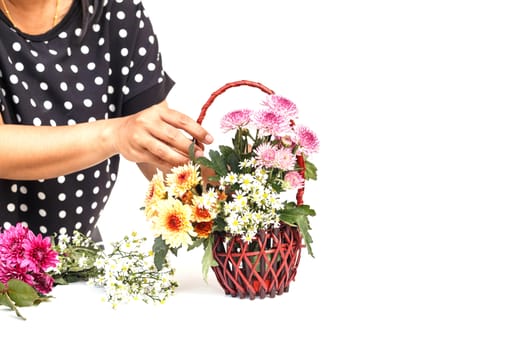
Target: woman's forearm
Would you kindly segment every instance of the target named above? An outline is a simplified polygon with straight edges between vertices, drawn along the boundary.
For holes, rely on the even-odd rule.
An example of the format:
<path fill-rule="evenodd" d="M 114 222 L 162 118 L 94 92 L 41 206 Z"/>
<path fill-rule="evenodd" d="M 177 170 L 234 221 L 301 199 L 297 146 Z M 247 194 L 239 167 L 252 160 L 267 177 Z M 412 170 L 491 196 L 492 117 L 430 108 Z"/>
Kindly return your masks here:
<path fill-rule="evenodd" d="M 0 178 L 6 179 L 29 180 L 44 179 L 63 175 L 87 168 L 100 162 L 117 153 L 112 140 L 112 136 L 119 123 L 119 119 L 110 119 L 89 123 L 58 127 L 44 126 L 8 125 L 0 124 Z"/>

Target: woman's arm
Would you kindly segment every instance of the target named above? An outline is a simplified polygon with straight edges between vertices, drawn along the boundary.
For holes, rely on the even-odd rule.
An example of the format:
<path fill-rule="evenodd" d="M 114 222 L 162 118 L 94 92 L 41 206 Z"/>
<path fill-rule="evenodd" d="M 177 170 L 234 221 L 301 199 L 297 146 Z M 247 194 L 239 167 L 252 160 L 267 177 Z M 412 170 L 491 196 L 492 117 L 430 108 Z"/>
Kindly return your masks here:
<path fill-rule="evenodd" d="M 206 145 L 214 141 L 205 129 L 188 116 L 171 109 L 164 102 L 130 116 L 68 126 L 35 126 L 3 124 L 0 117 L 0 178 L 8 179 L 33 180 L 60 176 L 92 166 L 118 153 L 133 162 L 151 164 L 153 168 L 168 169 L 175 165 L 188 162 L 188 150 L 193 137 Z"/>

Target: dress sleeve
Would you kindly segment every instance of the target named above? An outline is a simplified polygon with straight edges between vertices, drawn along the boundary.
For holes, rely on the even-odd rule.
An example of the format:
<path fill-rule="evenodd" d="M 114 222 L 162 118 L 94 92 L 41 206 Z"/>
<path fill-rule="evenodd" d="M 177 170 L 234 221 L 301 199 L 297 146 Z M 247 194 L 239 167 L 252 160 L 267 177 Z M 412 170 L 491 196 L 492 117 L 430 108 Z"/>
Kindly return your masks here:
<path fill-rule="evenodd" d="M 161 53 L 160 54 L 158 39 L 153 29 L 153 26 L 144 9 L 142 2 L 130 1 L 125 1 L 121 3 L 129 6 L 121 11 L 129 11 L 125 16 L 119 15 L 126 18 L 126 23 L 116 34 L 119 42 L 124 43 L 126 47 L 121 47 L 120 50 L 126 50 L 129 59 L 123 67 L 127 74 L 127 80 L 125 84 L 122 88 L 125 95 L 122 108 L 122 114 L 127 115 L 132 114 L 158 103 L 165 99 L 175 83 L 171 78 L 164 70 Z M 115 16 L 119 16 L 118 10 Z"/>

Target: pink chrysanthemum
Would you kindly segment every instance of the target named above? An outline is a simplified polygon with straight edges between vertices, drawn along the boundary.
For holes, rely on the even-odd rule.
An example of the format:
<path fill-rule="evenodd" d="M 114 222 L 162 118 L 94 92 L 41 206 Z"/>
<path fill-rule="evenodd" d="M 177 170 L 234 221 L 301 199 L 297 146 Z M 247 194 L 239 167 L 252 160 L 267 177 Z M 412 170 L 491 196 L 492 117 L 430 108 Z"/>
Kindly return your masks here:
<path fill-rule="evenodd" d="M 225 133 L 231 130 L 235 130 L 238 128 L 244 127 L 248 125 L 250 121 L 250 117 L 253 112 L 247 109 L 242 109 L 227 113 L 220 121 L 220 127 Z"/>
<path fill-rule="evenodd" d="M 285 116 L 291 119 L 296 119 L 298 115 L 298 110 L 296 104 L 290 100 L 282 96 L 271 94 L 273 95 L 268 95 L 266 99 L 262 104 L 278 114 Z"/>
<path fill-rule="evenodd" d="M 255 114 L 253 119 L 253 123 L 255 127 L 261 131 L 265 135 L 269 135 L 277 137 L 284 136 L 290 133 L 291 129 L 291 122 L 289 118 L 281 114 L 279 114 L 270 110 L 262 110 Z"/>
<path fill-rule="evenodd" d="M 279 169 L 285 170 L 286 171 L 293 170 L 295 166 L 296 162 L 296 158 L 294 154 L 292 153 L 290 149 L 286 148 L 281 148 L 276 151 L 275 157 L 274 166 Z"/>
<path fill-rule="evenodd" d="M 273 167 L 276 158 L 277 148 L 269 143 L 263 143 L 259 145 L 255 151 L 256 157 L 256 165 L 268 168 Z"/>
<path fill-rule="evenodd" d="M 3 234 L 0 234 L 0 256 L 3 261 L 9 264 L 20 264 L 24 260 L 25 254 L 25 248 L 22 246 L 29 236 L 34 236 L 33 232 L 32 232 L 25 226 L 20 223 L 16 224 L 16 225 L 4 230 Z"/>
<path fill-rule="evenodd" d="M 52 249 L 52 246 L 50 237 L 44 237 L 40 234 L 36 235 L 30 235 L 26 241 L 22 244 L 25 250 L 25 258 L 21 264 L 22 267 L 26 267 L 30 270 L 35 272 L 44 271 L 51 267 L 55 267 L 58 263 L 58 253 Z"/>
<path fill-rule="evenodd" d="M 19 264 L 6 264 L 2 262 L 0 265 L 0 282 L 5 285 L 9 280 L 14 279 L 22 281 L 32 286 L 33 286 L 34 282 L 34 278 L 32 274 L 28 273 L 26 268 L 21 267 Z"/>
<path fill-rule="evenodd" d="M 299 189 L 304 187 L 304 179 L 302 175 L 297 171 L 289 171 L 284 177 L 284 182 L 288 185 L 290 189 L 294 190 Z"/>
<path fill-rule="evenodd" d="M 305 126 L 296 126 L 297 142 L 299 145 L 301 150 L 305 155 L 309 155 L 315 153 L 319 151 L 319 140 L 316 134 L 309 128 Z"/>

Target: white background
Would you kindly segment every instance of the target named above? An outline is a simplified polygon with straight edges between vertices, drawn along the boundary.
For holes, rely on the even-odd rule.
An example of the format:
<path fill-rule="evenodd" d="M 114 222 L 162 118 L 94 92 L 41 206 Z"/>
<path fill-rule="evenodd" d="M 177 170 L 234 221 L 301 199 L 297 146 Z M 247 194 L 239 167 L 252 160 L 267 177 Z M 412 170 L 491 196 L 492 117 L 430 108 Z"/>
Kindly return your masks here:
<path fill-rule="evenodd" d="M 179 292 L 167 305 L 157 307 L 133 304 L 114 311 L 97 300 L 102 293 L 81 284 L 55 288 L 53 302 L 22 310 L 29 320 L 24 323 L 0 311 L 1 335 L 13 327 L 43 342 L 55 342 L 65 335 L 64 345 L 93 343 L 86 329 L 102 338 L 90 347 L 162 346 L 166 348 L 253 349 L 315 348 L 346 349 L 525 349 L 525 256 L 524 252 L 525 172 L 524 162 L 525 62 L 525 9 L 520 1 L 447 0 L 435 1 L 289 1 L 163 1 L 143 0 L 159 37 L 166 71 L 178 82 L 168 100 L 172 107 L 196 118 L 210 94 L 227 82 L 242 79 L 258 81 L 297 102 L 302 120 L 316 130 L 321 140 L 321 151 L 313 160 L 319 168 L 319 181 L 307 185 L 304 199 L 318 211 L 312 222 L 315 258 L 303 254 L 296 280 L 288 293 L 272 299 L 242 300 L 225 296 L 211 276 L 209 285 L 200 279 L 200 251 L 178 257 Z M 140 210 L 146 183 L 135 168 L 124 162 L 117 186 L 101 222 L 104 237 L 109 241 L 135 230 L 147 232 Z M 229 90 L 211 109 L 203 124 L 219 139 L 217 121 L 225 110 L 242 107 L 248 100 L 243 89 Z"/>

